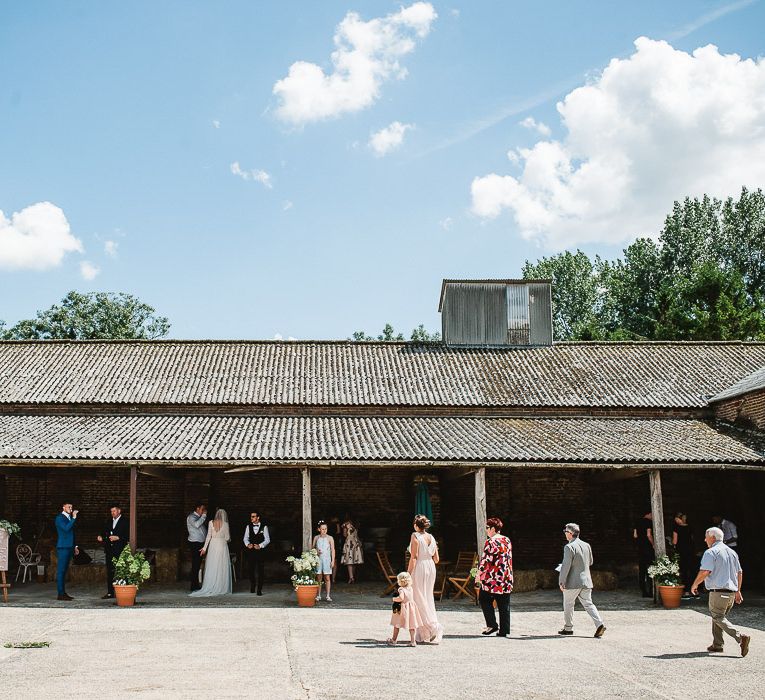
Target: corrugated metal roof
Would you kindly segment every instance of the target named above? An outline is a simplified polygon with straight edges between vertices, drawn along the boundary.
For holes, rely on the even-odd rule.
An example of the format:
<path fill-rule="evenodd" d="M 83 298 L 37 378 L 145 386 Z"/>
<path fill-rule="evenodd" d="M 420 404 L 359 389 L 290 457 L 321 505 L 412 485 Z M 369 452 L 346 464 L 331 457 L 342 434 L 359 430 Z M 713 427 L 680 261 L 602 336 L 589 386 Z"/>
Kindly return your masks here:
<path fill-rule="evenodd" d="M 19 403 L 87 404 L 91 403 L 148 404 L 322 405 L 548 407 L 704 407 L 710 398 L 765 365 L 765 343 L 562 343 L 547 347 L 511 348 L 449 348 L 441 344 L 324 342 L 202 341 L 147 341 L 71 342 L 45 341 L 41 342 L 0 342 L 0 404 Z"/>
<path fill-rule="evenodd" d="M 738 397 L 751 392 L 761 390 L 765 390 L 765 366 L 744 378 L 710 399 L 710 403 Z"/>
<path fill-rule="evenodd" d="M 305 462 L 331 460 L 372 461 L 519 462 L 562 462 L 658 464 L 729 464 L 765 466 L 765 455 L 700 420 L 690 419 L 574 418 L 409 418 L 157 416 L 30 416 L 4 415 L 0 417 L 0 459 L 184 461 L 188 460 Z"/>

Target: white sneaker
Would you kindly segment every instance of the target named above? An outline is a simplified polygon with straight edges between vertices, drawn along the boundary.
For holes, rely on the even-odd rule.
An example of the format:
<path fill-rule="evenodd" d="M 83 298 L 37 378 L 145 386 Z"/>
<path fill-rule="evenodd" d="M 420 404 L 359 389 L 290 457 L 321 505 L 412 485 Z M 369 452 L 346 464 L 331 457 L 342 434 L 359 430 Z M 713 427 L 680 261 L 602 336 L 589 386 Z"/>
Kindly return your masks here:
<path fill-rule="evenodd" d="M 327 596 L 326 597 L 326 602 L 332 602 L 332 601 L 331 597 Z"/>
<path fill-rule="evenodd" d="M 315 602 L 320 602 L 321 600 L 321 596 L 319 595 L 317 595 L 315 600 L 317 601 Z"/>

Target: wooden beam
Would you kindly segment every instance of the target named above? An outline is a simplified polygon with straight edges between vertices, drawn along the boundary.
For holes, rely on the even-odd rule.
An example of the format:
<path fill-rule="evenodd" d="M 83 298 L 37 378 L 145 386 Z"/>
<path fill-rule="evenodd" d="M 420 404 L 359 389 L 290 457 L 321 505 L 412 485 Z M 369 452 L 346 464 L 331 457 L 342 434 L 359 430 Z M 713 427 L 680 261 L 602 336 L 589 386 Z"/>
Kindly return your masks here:
<path fill-rule="evenodd" d="M 626 480 L 638 477 L 645 474 L 647 470 L 635 469 L 612 469 L 596 475 L 593 477 L 596 482 L 601 483 L 608 483 Z"/>
<path fill-rule="evenodd" d="M 311 487 L 311 473 L 309 468 L 302 468 L 302 539 L 303 551 L 307 551 L 311 548 L 312 536 L 312 510 Z"/>
<path fill-rule="evenodd" d="M 482 467 L 475 470 L 475 506 L 477 546 L 477 552 L 481 555 L 486 537 L 485 527 L 487 518 L 486 507 L 486 479 L 485 474 L 486 470 Z"/>
<path fill-rule="evenodd" d="M 454 468 L 446 471 L 445 478 L 447 482 L 452 482 L 460 479 L 464 477 L 469 475 L 474 472 L 474 468 Z"/>
<path fill-rule="evenodd" d="M 131 549 L 135 552 L 137 545 L 137 487 L 138 467 L 131 465 L 130 480 L 130 487 L 129 506 L 130 510 L 129 519 L 130 530 L 129 531 Z"/>
<path fill-rule="evenodd" d="M 652 530 L 654 542 L 654 549 L 656 557 L 662 556 L 666 554 L 666 544 L 664 528 L 663 500 L 662 496 L 661 477 L 660 470 L 656 469 L 650 471 L 649 476 L 651 501 L 652 523 Z"/>
<path fill-rule="evenodd" d="M 150 466 L 143 466 L 139 468 L 139 473 L 156 478 L 161 478 L 182 481 L 184 477 L 182 472 L 166 468 Z"/>

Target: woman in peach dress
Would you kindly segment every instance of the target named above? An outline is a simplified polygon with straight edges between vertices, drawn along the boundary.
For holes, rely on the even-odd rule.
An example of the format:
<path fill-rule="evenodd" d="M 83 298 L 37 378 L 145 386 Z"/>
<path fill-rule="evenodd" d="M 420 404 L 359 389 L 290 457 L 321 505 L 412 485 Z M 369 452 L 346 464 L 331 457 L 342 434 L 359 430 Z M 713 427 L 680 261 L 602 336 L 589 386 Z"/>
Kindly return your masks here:
<path fill-rule="evenodd" d="M 434 644 L 439 644 L 443 635 L 443 627 L 438 621 L 433 593 L 436 576 L 436 565 L 439 560 L 438 548 L 435 538 L 426 531 L 430 526 L 430 520 L 423 515 L 416 515 L 414 522 L 414 529 L 410 542 L 410 558 L 408 569 L 413 581 L 412 587 L 414 600 L 422 618 L 422 626 L 417 629 L 417 640 Z"/>

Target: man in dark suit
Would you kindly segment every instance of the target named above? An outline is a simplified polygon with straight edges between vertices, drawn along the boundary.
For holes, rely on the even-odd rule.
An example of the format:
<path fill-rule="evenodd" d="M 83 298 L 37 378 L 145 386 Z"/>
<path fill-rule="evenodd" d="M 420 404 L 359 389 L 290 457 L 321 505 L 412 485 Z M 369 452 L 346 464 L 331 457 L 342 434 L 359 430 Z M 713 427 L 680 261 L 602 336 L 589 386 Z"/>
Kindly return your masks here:
<path fill-rule="evenodd" d="M 106 599 L 115 597 L 113 584 L 115 571 L 113 558 L 118 558 L 125 546 L 129 543 L 130 529 L 128 520 L 122 516 L 120 505 L 114 504 L 110 508 L 110 518 L 106 521 L 101 535 L 97 536 L 98 542 L 104 544 L 107 574 L 107 593 L 101 598 Z"/>
<path fill-rule="evenodd" d="M 266 548 L 270 542 L 269 528 L 261 520 L 258 512 L 252 511 L 250 518 L 250 523 L 246 526 L 243 538 L 243 543 L 245 547 L 248 561 L 248 572 L 251 586 L 249 592 L 254 593 L 257 587 L 257 595 L 261 597 L 264 578 Z"/>
<path fill-rule="evenodd" d="M 75 528 L 78 511 L 73 509 L 72 503 L 63 503 L 62 510 L 55 519 L 55 525 L 57 532 L 57 583 L 58 601 L 70 601 L 74 599 L 66 593 L 65 586 L 67 571 L 72 558 L 78 549 L 75 543 Z"/>

